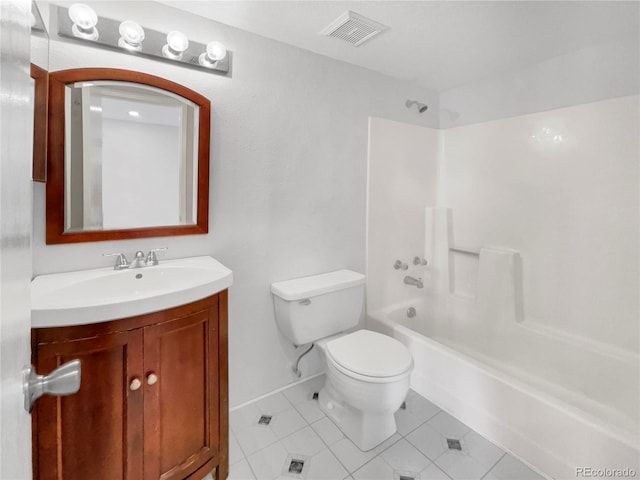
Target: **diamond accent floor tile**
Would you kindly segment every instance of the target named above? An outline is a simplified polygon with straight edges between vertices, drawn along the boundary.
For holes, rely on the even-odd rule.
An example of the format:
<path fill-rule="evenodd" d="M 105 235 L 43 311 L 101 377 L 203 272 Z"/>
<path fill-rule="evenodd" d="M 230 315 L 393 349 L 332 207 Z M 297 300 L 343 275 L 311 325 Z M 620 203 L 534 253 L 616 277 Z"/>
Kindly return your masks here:
<path fill-rule="evenodd" d="M 297 453 L 290 453 L 285 460 L 281 473 L 282 477 L 302 480 L 306 479 L 310 468 L 310 457 Z"/>

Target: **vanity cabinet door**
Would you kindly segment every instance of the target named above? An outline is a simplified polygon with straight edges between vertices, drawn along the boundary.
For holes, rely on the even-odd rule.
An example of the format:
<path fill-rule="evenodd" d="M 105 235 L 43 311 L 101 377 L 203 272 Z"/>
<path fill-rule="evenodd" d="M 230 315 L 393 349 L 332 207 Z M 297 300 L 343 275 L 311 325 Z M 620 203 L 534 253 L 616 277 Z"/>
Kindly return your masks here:
<path fill-rule="evenodd" d="M 47 374 L 63 363 L 75 359 L 81 359 L 81 385 L 78 393 L 64 397 L 45 396 L 39 399 L 34 408 L 34 479 L 45 480 L 111 480 L 118 479 L 137 480 L 142 478 L 143 412 L 143 388 L 137 388 L 136 377 L 142 382 L 143 362 L 143 333 L 142 328 L 81 339 L 70 339 L 36 344 L 34 350 L 36 369 L 39 374 Z"/>
<path fill-rule="evenodd" d="M 214 457 L 219 463 L 220 435 L 219 345 L 218 298 L 204 309 L 157 325 L 144 327 L 144 384 L 145 450 L 144 467 L 146 480 L 165 480 L 184 479 L 196 472 L 195 478 L 200 478 L 215 468 Z"/>
<path fill-rule="evenodd" d="M 227 291 L 175 308 L 112 321 L 66 327 L 32 329 L 33 362 L 38 374 L 47 374 L 63 363 L 75 359 L 81 360 L 81 385 L 78 394 L 62 397 L 43 396 L 34 404 L 33 423 L 34 480 L 198 480 L 215 470 L 215 478 L 222 480 L 228 476 L 228 396 Z"/>

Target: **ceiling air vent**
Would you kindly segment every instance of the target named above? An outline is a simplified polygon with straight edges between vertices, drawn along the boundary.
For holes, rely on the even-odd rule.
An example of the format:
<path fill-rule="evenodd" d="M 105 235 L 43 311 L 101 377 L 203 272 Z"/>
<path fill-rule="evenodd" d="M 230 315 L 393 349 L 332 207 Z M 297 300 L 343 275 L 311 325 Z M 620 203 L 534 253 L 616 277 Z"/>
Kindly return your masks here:
<path fill-rule="evenodd" d="M 320 34 L 340 39 L 345 41 L 357 47 L 362 44 L 388 28 L 389 27 L 348 10 L 320 32 Z"/>

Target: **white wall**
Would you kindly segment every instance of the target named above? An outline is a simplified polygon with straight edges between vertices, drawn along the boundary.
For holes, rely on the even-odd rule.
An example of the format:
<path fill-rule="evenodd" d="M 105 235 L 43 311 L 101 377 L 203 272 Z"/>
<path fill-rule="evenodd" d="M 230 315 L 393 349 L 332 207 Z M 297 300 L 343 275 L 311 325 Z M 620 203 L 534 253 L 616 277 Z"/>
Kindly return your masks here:
<path fill-rule="evenodd" d="M 595 45 L 552 58 L 520 70 L 508 72 L 498 72 L 493 77 L 442 92 L 440 98 L 440 127 L 446 128 L 554 109 L 640 93 L 640 43 L 638 35 L 614 43 Z"/>
<path fill-rule="evenodd" d="M 111 260 L 100 257 L 101 252 L 123 251 L 130 256 L 135 250 L 169 246 L 160 259 L 210 254 L 234 270 L 235 283 L 230 290 L 230 404 L 236 405 L 295 380 L 289 369 L 292 353 L 277 331 L 269 286 L 274 281 L 343 268 L 364 272 L 365 264 L 366 175 L 369 116 L 378 116 L 433 127 L 437 126 L 438 95 L 403 82 L 154 3 L 132 2 L 91 3 L 100 15 L 112 18 L 133 18 L 150 28 L 165 31 L 176 29 L 188 32 L 191 39 L 204 43 L 218 38 L 233 52 L 233 70 L 231 78 L 103 50 L 54 41 L 51 46 L 50 71 L 89 66 L 128 68 L 166 77 L 209 97 L 212 105 L 211 152 L 210 229 L 209 235 L 51 246 L 44 245 L 44 185 L 36 185 L 34 213 L 34 275 L 111 265 Z M 432 106 L 422 117 L 404 107 L 405 98 L 423 98 Z M 300 364 L 306 376 L 321 368 L 316 356 L 309 354 Z"/>
<path fill-rule="evenodd" d="M 422 292 L 414 286 L 405 285 L 403 279 L 407 274 L 424 280 L 425 267 L 415 266 L 412 261 L 415 256 L 425 257 L 424 231 L 425 227 L 425 206 L 435 206 L 437 197 L 439 130 L 378 118 L 370 118 L 369 127 L 368 204 L 367 215 L 367 309 L 371 311 L 419 296 Z M 392 267 L 397 259 L 407 264 L 408 270 L 396 270 Z"/>
<path fill-rule="evenodd" d="M 445 130 L 443 167 L 439 203 L 452 209 L 454 246 L 477 251 L 480 247 L 495 246 L 518 250 L 522 254 L 525 319 L 575 335 L 633 351 L 639 351 L 640 239 L 639 235 L 640 195 L 640 97 L 635 95 Z"/>

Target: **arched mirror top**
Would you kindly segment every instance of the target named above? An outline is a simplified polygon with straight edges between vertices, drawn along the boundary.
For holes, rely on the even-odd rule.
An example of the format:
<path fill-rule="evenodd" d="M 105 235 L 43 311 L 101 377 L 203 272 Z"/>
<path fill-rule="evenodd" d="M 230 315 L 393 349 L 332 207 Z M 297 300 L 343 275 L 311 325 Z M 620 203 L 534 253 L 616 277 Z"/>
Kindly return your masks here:
<path fill-rule="evenodd" d="M 49 79 L 49 141 L 47 171 L 47 243 L 71 243 L 175 235 L 204 234 L 208 229 L 210 103 L 206 97 L 177 83 L 145 73 L 118 69 L 85 68 L 52 72 Z"/>

